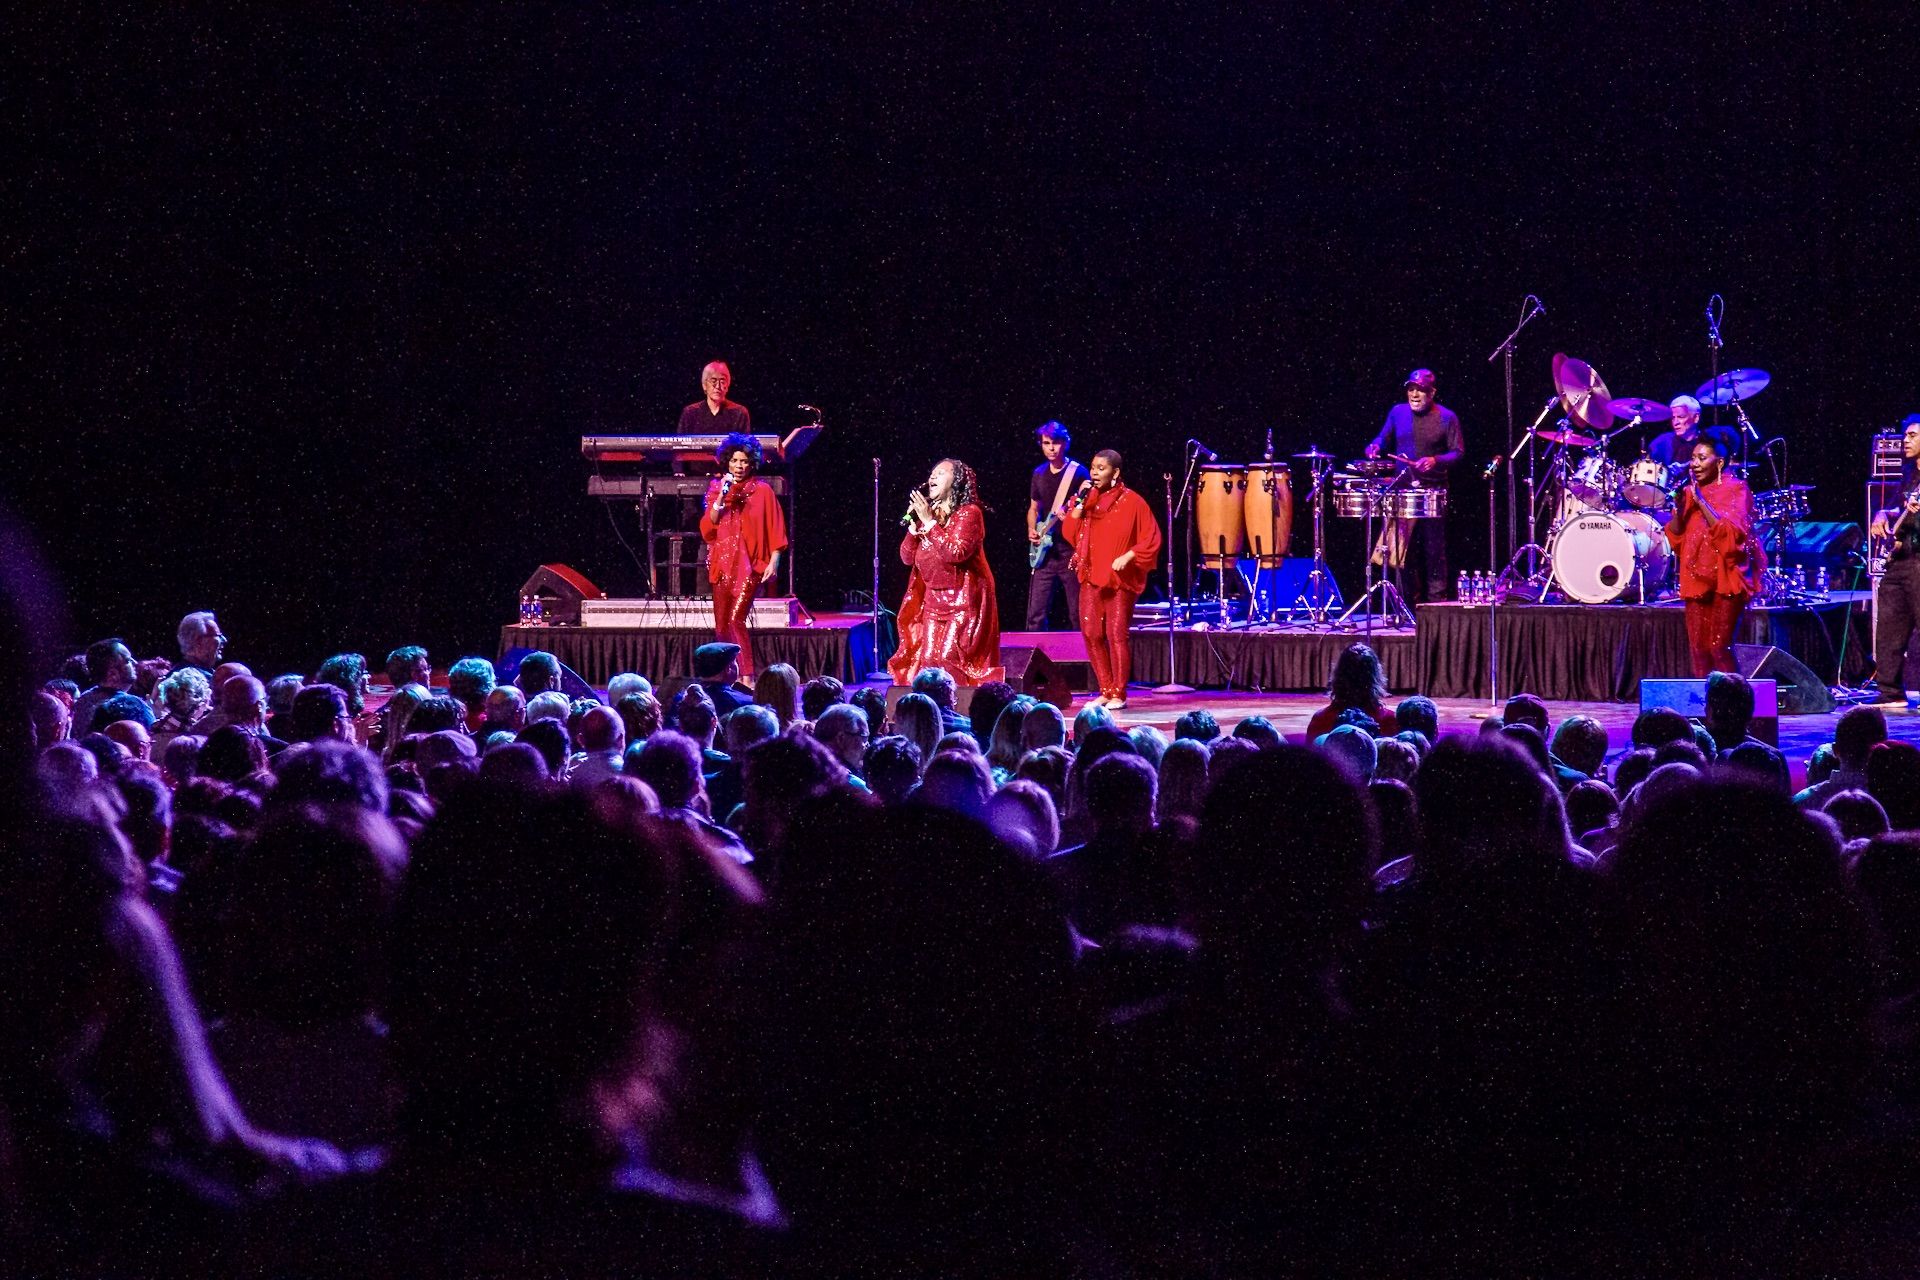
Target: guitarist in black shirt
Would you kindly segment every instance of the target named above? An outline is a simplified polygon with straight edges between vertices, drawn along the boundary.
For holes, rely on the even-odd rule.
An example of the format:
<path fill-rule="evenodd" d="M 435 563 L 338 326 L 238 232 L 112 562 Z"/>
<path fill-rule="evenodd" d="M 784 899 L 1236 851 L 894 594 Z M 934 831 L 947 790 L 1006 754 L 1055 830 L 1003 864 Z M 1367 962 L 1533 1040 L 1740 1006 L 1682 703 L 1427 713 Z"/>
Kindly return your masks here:
<path fill-rule="evenodd" d="M 1876 513 L 1871 524 L 1871 534 L 1882 546 L 1891 543 L 1886 571 L 1879 584 L 1875 641 L 1876 682 L 1882 704 L 1904 703 L 1904 691 L 1916 681 L 1903 679 L 1903 671 L 1914 663 L 1913 640 L 1920 627 L 1920 415 L 1911 415 L 1904 423 L 1901 489 L 1905 497 L 1904 504 Z"/>
<path fill-rule="evenodd" d="M 1031 576 L 1027 606 L 1026 631 L 1049 630 L 1048 618 L 1056 588 L 1064 596 L 1068 630 L 1079 630 L 1079 583 L 1069 564 L 1073 549 L 1058 535 L 1061 516 L 1071 506 L 1074 495 L 1090 477 L 1087 468 L 1068 457 L 1071 441 L 1069 430 L 1059 421 L 1050 421 L 1037 428 L 1036 436 L 1045 461 L 1032 472 L 1027 520 Z"/>

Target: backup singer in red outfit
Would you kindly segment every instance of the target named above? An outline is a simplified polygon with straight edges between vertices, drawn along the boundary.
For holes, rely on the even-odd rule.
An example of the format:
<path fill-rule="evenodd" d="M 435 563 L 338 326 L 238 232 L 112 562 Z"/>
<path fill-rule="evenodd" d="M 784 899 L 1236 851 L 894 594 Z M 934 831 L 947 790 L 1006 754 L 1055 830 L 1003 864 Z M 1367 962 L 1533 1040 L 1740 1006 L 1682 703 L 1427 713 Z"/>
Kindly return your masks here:
<path fill-rule="evenodd" d="M 1761 582 L 1765 561 L 1763 550 L 1752 534 L 1753 498 L 1745 482 L 1723 474 L 1724 445 L 1704 437 L 1694 442 L 1689 465 L 1694 482 L 1681 490 L 1673 516 L 1666 527 L 1666 537 L 1678 554 L 1679 592 L 1684 602 L 1686 626 L 1694 676 L 1703 678 L 1714 671 L 1736 672 L 1731 649 L 1738 619 Z"/>
<path fill-rule="evenodd" d="M 894 683 L 908 685 L 919 672 L 933 666 L 946 670 L 958 684 L 975 685 L 1004 678 L 999 656 L 998 608 L 995 582 L 984 552 L 984 509 L 979 502 L 975 472 L 964 463 L 949 458 L 935 465 L 924 492 L 916 488 L 911 495 L 906 532 L 900 547 L 900 559 L 913 569 L 906 595 L 897 615 L 900 644 L 887 666 Z"/>
<path fill-rule="evenodd" d="M 755 671 L 751 643 L 746 621 L 759 586 L 773 580 L 788 539 L 782 507 L 769 485 L 756 476 L 762 457 L 759 444 L 751 435 L 729 434 L 715 452 L 723 473 L 710 484 L 700 524 L 701 535 L 709 547 L 709 577 L 712 588 L 716 637 L 738 645 L 742 679 L 750 679 Z"/>
<path fill-rule="evenodd" d="M 1064 535 L 1075 549 L 1072 564 L 1080 582 L 1080 620 L 1088 654 L 1101 695 L 1094 703 L 1112 710 L 1126 707 L 1126 687 L 1131 674 L 1130 627 L 1134 605 L 1145 586 L 1147 573 L 1156 566 L 1162 535 L 1148 502 L 1121 482 L 1122 455 L 1110 449 L 1096 453 L 1089 468 L 1091 478 L 1061 522 Z"/>

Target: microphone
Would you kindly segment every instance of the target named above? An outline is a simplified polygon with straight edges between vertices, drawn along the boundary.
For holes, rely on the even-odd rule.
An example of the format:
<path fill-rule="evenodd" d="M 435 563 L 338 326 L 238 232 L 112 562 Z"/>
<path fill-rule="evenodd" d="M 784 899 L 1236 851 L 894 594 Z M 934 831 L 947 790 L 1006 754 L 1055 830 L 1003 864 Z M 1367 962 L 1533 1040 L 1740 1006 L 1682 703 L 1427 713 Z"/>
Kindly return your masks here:
<path fill-rule="evenodd" d="M 1526 298 L 1531 301 L 1533 305 L 1533 314 L 1538 315 L 1542 315 L 1546 314 L 1546 309 L 1540 299 L 1533 295 L 1529 294 Z"/>
<path fill-rule="evenodd" d="M 796 407 L 801 411 L 811 413 L 819 417 L 823 412 L 818 408 L 808 404 L 800 404 Z"/>
<path fill-rule="evenodd" d="M 1495 455 L 1483 471 L 1483 479 L 1492 480 L 1499 470 L 1504 460 L 1504 455 Z"/>
<path fill-rule="evenodd" d="M 1209 449 L 1202 443 L 1195 439 L 1189 438 L 1185 443 L 1194 448 L 1198 454 L 1204 457 L 1211 462 L 1217 462 L 1219 455 L 1215 452 Z"/>
<path fill-rule="evenodd" d="M 1716 293 L 1709 298 L 1704 312 L 1708 327 L 1709 348 L 1716 350 L 1721 348 L 1722 342 L 1719 330 L 1719 317 L 1724 314 L 1724 299 Z M 1720 311 L 1716 315 L 1715 306 L 1716 301 L 1720 304 Z"/>
<path fill-rule="evenodd" d="M 1274 457 L 1273 438 L 1273 431 L 1270 426 L 1266 431 L 1264 461 L 1271 463 Z"/>
<path fill-rule="evenodd" d="M 900 523 L 910 529 L 916 528 L 918 518 L 910 505 L 908 510 L 901 518 Z M 925 485 L 916 485 L 910 491 L 910 495 L 923 492 Z"/>
<path fill-rule="evenodd" d="M 1083 482 L 1075 493 L 1073 501 L 1077 509 L 1083 509 L 1089 494 L 1093 487 L 1093 482 L 1089 479 Z"/>

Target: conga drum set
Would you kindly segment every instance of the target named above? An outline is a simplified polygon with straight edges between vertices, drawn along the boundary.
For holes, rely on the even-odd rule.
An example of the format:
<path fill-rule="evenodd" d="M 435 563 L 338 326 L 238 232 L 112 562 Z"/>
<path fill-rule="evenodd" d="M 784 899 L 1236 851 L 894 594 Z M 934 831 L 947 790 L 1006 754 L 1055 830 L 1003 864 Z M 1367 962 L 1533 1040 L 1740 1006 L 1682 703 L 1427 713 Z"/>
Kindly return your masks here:
<path fill-rule="evenodd" d="M 1262 608 L 1261 575 L 1278 569 L 1285 557 L 1292 533 L 1294 504 L 1290 471 L 1285 464 L 1269 460 L 1255 465 L 1211 463 L 1197 468 L 1193 494 L 1193 510 L 1199 545 L 1197 567 L 1217 573 L 1224 589 L 1230 573 L 1240 574 L 1240 562 L 1250 556 L 1255 564 L 1254 580 L 1246 584 L 1249 596 L 1248 623 L 1271 620 L 1271 609 Z"/>

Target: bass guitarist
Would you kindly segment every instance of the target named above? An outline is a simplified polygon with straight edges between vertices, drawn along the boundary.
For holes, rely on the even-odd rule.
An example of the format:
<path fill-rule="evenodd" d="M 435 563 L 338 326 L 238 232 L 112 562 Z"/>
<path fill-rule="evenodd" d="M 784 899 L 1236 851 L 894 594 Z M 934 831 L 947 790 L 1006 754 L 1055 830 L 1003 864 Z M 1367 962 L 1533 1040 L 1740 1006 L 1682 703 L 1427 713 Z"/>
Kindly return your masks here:
<path fill-rule="evenodd" d="M 1037 428 L 1036 437 L 1045 461 L 1032 472 L 1027 520 L 1031 576 L 1025 626 L 1028 631 L 1048 630 L 1053 598 L 1057 590 L 1064 598 L 1068 630 L 1079 630 L 1079 583 L 1070 566 L 1072 549 L 1059 532 L 1061 519 L 1081 485 L 1089 478 L 1088 468 L 1068 457 L 1072 441 L 1068 429 L 1058 421 L 1049 421 Z"/>
<path fill-rule="evenodd" d="M 1903 703 L 1905 689 L 1916 687 L 1916 679 L 1903 679 L 1903 672 L 1915 664 L 1914 637 L 1920 630 L 1920 414 L 1905 420 L 1902 441 L 1901 491 L 1906 497 L 1901 505 L 1875 513 L 1870 529 L 1877 545 L 1887 547 L 1887 568 L 1879 583 L 1875 636 L 1875 680 L 1881 705 Z"/>

